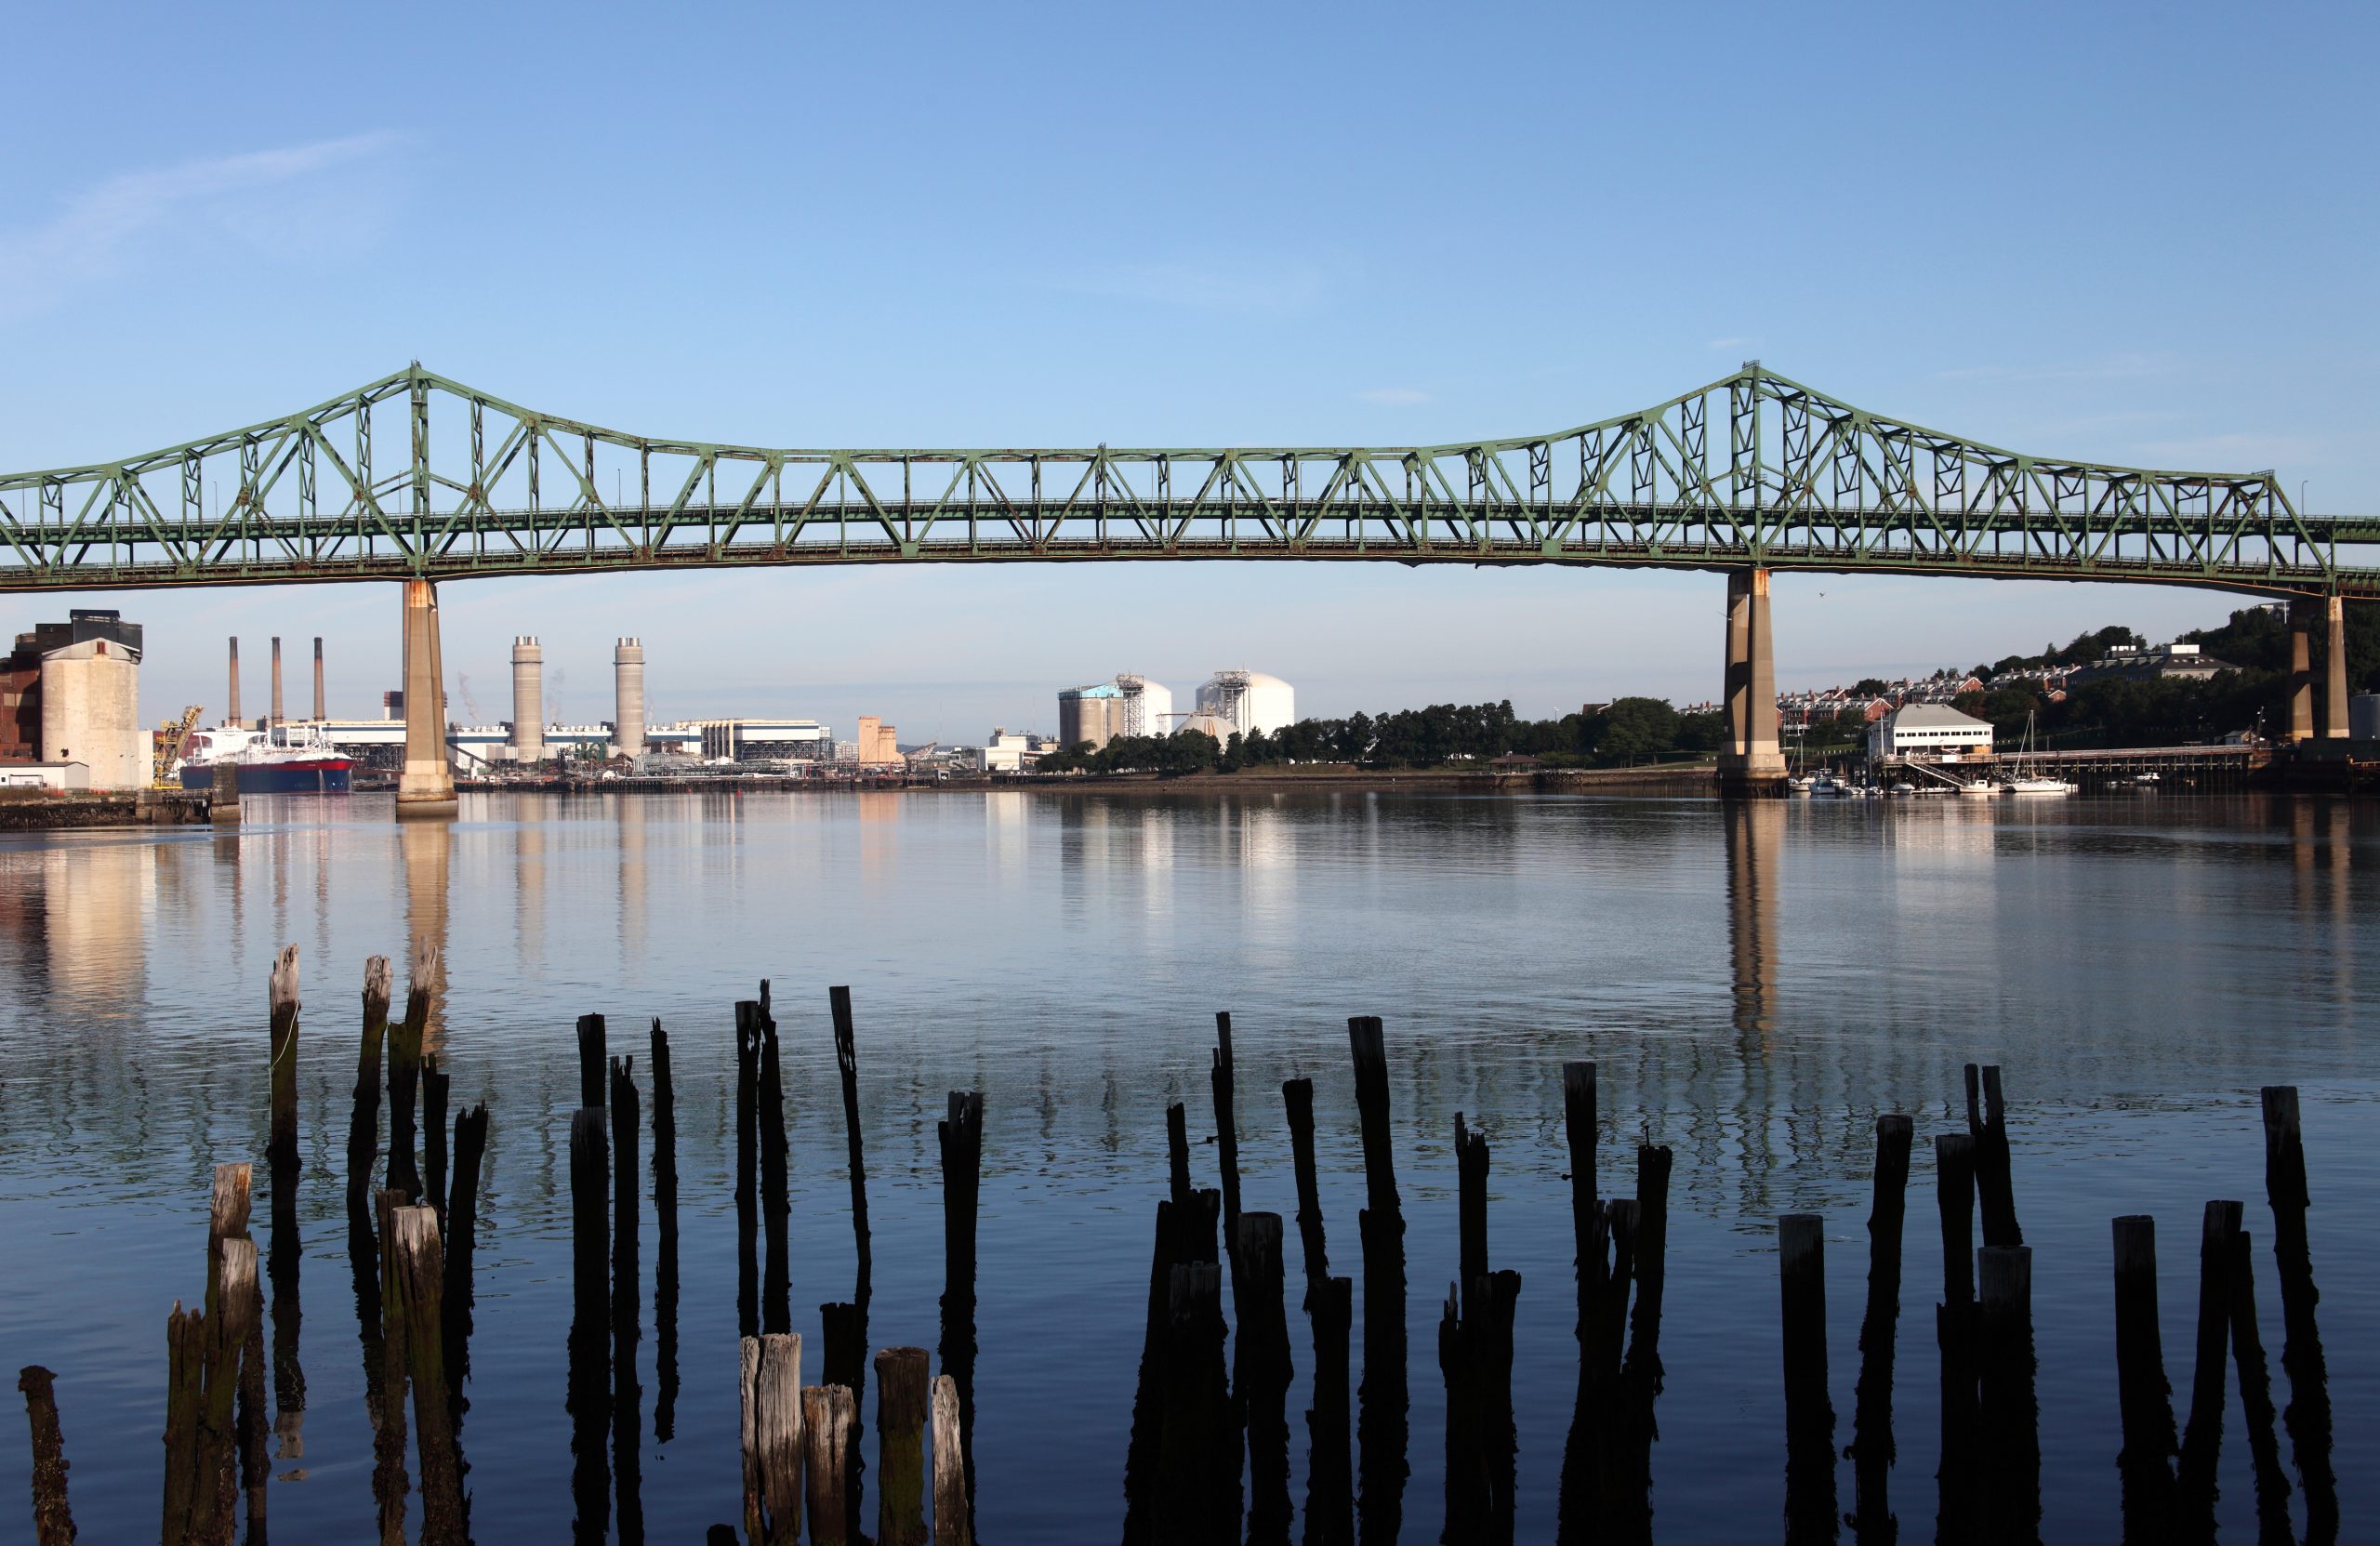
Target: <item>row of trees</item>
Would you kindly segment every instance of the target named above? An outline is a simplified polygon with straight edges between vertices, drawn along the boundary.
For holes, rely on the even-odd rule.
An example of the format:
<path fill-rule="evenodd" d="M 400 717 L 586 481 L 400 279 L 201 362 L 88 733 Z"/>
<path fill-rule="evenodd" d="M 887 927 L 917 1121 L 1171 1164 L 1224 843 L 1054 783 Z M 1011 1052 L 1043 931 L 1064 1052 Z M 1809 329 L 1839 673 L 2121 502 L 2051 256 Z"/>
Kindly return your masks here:
<path fill-rule="evenodd" d="M 1523 754 L 1557 766 L 1620 766 L 1713 755 L 1723 740 L 1721 716 L 1714 712 L 1683 713 L 1662 699 L 1621 698 L 1595 712 L 1532 721 L 1518 718 L 1508 700 L 1491 704 L 1437 705 L 1382 715 L 1302 720 L 1274 733 L 1234 734 L 1223 744 L 1195 729 L 1162 737 L 1117 737 L 1094 751 L 1087 742 L 1039 760 L 1044 772 L 1221 772 L 1289 763 L 1342 762 L 1378 767 L 1427 767 Z"/>

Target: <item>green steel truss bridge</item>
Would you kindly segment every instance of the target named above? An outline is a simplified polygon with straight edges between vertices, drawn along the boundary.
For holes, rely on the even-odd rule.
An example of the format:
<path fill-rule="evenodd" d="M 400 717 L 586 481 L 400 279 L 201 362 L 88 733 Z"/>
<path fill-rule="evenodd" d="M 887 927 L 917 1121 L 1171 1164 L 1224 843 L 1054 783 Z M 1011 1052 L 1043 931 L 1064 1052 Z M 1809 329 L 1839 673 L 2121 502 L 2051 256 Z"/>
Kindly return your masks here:
<path fill-rule="evenodd" d="M 1754 365 L 1651 408 L 1552 434 L 1408 448 L 780 450 L 636 436 L 523 408 L 416 366 L 285 417 L 111 463 L 0 476 L 0 591 L 466 577 L 715 567 L 884 562 L 1228 559 L 1778 570 L 2160 583 L 2274 595 L 2380 597 L 2380 518 L 2314 518 L 2295 509 L 2276 474 L 2149 470 L 2021 455 L 1861 410 Z"/>

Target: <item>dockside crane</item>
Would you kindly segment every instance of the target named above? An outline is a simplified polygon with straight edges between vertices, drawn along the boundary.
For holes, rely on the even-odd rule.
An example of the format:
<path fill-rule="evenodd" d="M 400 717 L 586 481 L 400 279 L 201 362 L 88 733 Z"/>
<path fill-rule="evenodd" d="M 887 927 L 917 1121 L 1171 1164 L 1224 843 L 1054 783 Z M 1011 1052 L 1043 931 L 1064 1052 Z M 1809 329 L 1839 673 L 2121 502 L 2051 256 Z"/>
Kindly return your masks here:
<path fill-rule="evenodd" d="M 156 788 L 174 787 L 173 765 L 181 759 L 190 737 L 203 712 L 203 706 L 192 705 L 185 707 L 178 720 L 168 720 L 161 723 L 154 741 L 152 782 Z"/>

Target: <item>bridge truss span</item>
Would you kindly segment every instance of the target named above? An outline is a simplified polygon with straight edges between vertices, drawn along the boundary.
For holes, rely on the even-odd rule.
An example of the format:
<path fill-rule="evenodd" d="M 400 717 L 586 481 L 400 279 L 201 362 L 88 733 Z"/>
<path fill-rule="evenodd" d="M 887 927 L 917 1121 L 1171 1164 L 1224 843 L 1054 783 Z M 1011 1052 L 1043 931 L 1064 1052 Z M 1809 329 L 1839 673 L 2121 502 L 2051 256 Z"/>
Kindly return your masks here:
<path fill-rule="evenodd" d="M 2022 456 L 1858 409 L 1754 365 L 1651 408 L 1545 436 L 1401 448 L 795 450 L 642 438 L 518 406 L 416 366 L 282 419 L 112 463 L 0 476 L 0 589 L 128 588 L 859 562 L 1240 559 L 1765 569 L 2166 583 L 2271 594 L 2380 596 L 2380 521 L 2312 518 L 2295 510 L 2275 474 L 2162 471 Z"/>

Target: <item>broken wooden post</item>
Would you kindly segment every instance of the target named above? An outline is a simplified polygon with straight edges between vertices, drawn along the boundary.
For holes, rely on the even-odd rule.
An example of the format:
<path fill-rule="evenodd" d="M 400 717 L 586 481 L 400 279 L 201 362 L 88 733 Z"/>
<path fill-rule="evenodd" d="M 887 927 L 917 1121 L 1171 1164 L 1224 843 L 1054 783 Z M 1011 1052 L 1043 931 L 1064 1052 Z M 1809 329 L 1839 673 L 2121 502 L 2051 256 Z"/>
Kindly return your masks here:
<path fill-rule="evenodd" d="M 460 1464 L 443 1345 L 444 1262 L 435 1210 L 426 1206 L 401 1208 L 392 1213 L 392 1273 L 406 1328 L 406 1367 L 413 1392 L 413 1420 L 418 1444 L 423 1510 L 422 1546 L 460 1546 L 466 1539 Z"/>
<path fill-rule="evenodd" d="M 438 948 L 427 935 L 416 937 L 404 1015 L 390 1034 L 389 1046 L 390 1127 L 387 1186 L 403 1193 L 409 1202 L 420 1196 L 422 1186 L 416 1157 L 416 1106 L 418 1079 L 428 1024 L 433 1006 Z"/>
<path fill-rule="evenodd" d="M 945 1281 L 942 1302 L 940 1363 L 955 1388 L 959 1404 L 959 1445 L 966 1468 L 967 1535 L 972 1539 L 974 1488 L 973 1443 L 977 1230 L 984 1112 L 982 1093 L 954 1091 L 949 1094 L 947 1117 L 936 1127 L 944 1176 Z"/>
<path fill-rule="evenodd" d="M 759 1339 L 754 1401 L 755 1471 L 761 1507 L 760 1533 L 754 1538 L 770 1546 L 795 1546 L 800 1535 L 803 1486 L 803 1421 L 800 1336 L 787 1333 L 767 1333 Z"/>
<path fill-rule="evenodd" d="M 785 1124 L 780 1042 L 777 1026 L 770 1011 L 769 982 L 762 980 L 756 1019 L 760 1035 L 758 1103 L 763 1231 L 765 1249 L 761 1298 L 761 1325 L 764 1332 L 790 1332 L 788 1135 Z"/>
<path fill-rule="evenodd" d="M 54 1389 L 55 1374 L 45 1367 L 27 1366 L 20 1371 L 19 1389 L 25 1398 L 31 1433 L 33 1509 L 35 1546 L 72 1546 L 76 1535 L 68 1495 L 67 1473 L 71 1465 L 64 1457 L 61 1430 Z"/>
<path fill-rule="evenodd" d="M 455 1158 L 447 1199 L 442 1331 L 446 1372 L 457 1420 L 465 1406 L 463 1392 L 469 1370 L 469 1346 L 474 1314 L 473 1262 L 475 1254 L 478 1196 L 488 1130 L 488 1113 L 483 1103 L 456 1118 Z"/>
<path fill-rule="evenodd" d="M 2289 1480 L 2280 1460 L 2268 1365 L 2256 1322 L 2250 1237 L 2244 1231 L 2234 1231 L 2229 1243 L 2229 1287 L 2230 1342 L 2251 1456 L 2260 1541 L 2288 1541 L 2292 1537 Z"/>
<path fill-rule="evenodd" d="M 1590 1540 L 1601 1512 L 1597 1458 L 1605 1443 L 1598 1432 L 1604 1395 L 1597 1377 L 1599 1359 L 1593 1350 L 1609 1235 L 1597 1192 L 1597 1135 L 1598 1068 L 1593 1061 L 1573 1061 L 1563 1064 L 1565 1128 L 1569 1155 L 1576 1302 L 1574 1337 L 1579 1348 L 1577 1386 L 1572 1421 L 1566 1439 L 1559 1482 L 1556 1540 L 1562 1546 Z"/>
<path fill-rule="evenodd" d="M 1782 1215 L 1778 1224 L 1788 1455 L 1786 1515 L 1788 1542 L 1831 1541 L 1836 1534 L 1836 1492 L 1833 1437 L 1835 1416 L 1828 1392 L 1828 1365 L 1824 1294 L 1823 1220 L 1813 1213 Z"/>
<path fill-rule="evenodd" d="M 1889 1540 L 1894 1531 L 1888 1496 L 1888 1473 L 1896 1459 L 1892 1395 L 1900 1290 L 1906 1191 L 1913 1137 L 1913 1121 L 1907 1115 L 1888 1114 L 1877 1117 L 1866 1303 L 1858 1342 L 1861 1363 L 1855 1396 L 1854 1436 L 1850 1448 L 1855 1466 L 1855 1527 Z"/>
<path fill-rule="evenodd" d="M 1170 1196 L 1178 1207 L 1187 1207 L 1192 1188 L 1189 1169 L 1185 1106 L 1181 1103 L 1170 1103 L 1166 1109 L 1168 1138 Z"/>
<path fill-rule="evenodd" d="M 810 1521 L 812 1546 L 853 1546 L 849 1529 L 850 1500 L 848 1491 L 856 1403 L 852 1390 L 840 1385 L 811 1386 L 801 1390 L 805 1504 Z"/>
<path fill-rule="evenodd" d="M 1937 1475 L 1937 1534 L 1946 1546 L 1963 1546 L 1981 1539 L 1976 1369 L 1974 1286 L 1975 1140 L 1971 1133 L 1945 1133 L 1934 1137 L 1944 1288 L 1936 1317 L 1939 1376 L 1939 1434 Z"/>
<path fill-rule="evenodd" d="M 441 1067 L 437 1056 L 424 1055 L 421 1077 L 423 1124 L 423 1193 L 420 1200 L 439 1215 L 443 1228 L 447 1199 L 448 1181 L 448 1108 L 452 1077 Z"/>
<path fill-rule="evenodd" d="M 973 1546 L 972 1509 L 968 1497 L 967 1477 L 972 1466 L 965 1452 L 959 1399 L 955 1381 L 947 1374 L 936 1377 L 932 1395 L 932 1423 L 933 1471 L 932 1546 Z"/>
<path fill-rule="evenodd" d="M 298 947 L 293 944 L 281 948 L 269 979 L 270 1066 L 270 1132 L 268 1149 L 269 1169 L 273 1173 L 295 1172 L 298 1167 L 297 1092 L 297 1051 L 300 1009 Z"/>
<path fill-rule="evenodd" d="M 854 1024 L 849 986 L 830 986 L 830 1007 L 840 1081 L 847 1142 L 847 1158 L 857 1267 L 857 1290 L 854 1301 L 862 1307 L 863 1319 L 872 1280 L 871 1234 L 867 1212 L 865 1157 L 858 1100 Z"/>
<path fill-rule="evenodd" d="M 2024 1244 L 2013 1200 L 2012 1170 L 2000 1067 L 1987 1064 L 1979 1069 L 1983 1108 L 1979 1118 L 1976 1107 L 1977 1065 L 1967 1064 L 1970 1134 L 1975 1142 L 1975 1172 L 1980 1208 L 1983 1245 L 2011 1249 Z"/>
<path fill-rule="evenodd" d="M 1293 1514 L 1289 1490 L 1289 1435 L 1286 1404 L 1293 1372 L 1285 1302 L 1282 1219 L 1276 1213 L 1258 1211 L 1240 1214 L 1236 1257 L 1241 1264 L 1241 1295 L 1234 1301 L 1238 1322 L 1235 1343 L 1241 1349 L 1238 1397 L 1244 1405 L 1250 1487 L 1247 1539 L 1250 1546 L 1287 1546 Z"/>
<path fill-rule="evenodd" d="M 623 1542 L 639 1542 L 642 1535 L 641 1491 L 641 1391 L 638 1381 L 638 1343 L 640 1340 L 640 1215 L 637 1155 L 640 1115 L 639 1094 L 631 1079 L 633 1057 L 624 1056 L 609 1062 L 606 1108 L 609 1117 L 613 1161 L 610 1314 L 613 1464 L 617 1504 L 618 1532 Z"/>
<path fill-rule="evenodd" d="M 1231 1019 L 1228 1011 L 1216 1011 L 1217 1044 L 1211 1054 L 1210 1087 L 1216 1131 L 1223 1198 L 1223 1225 L 1227 1255 L 1234 1261 L 1234 1294 L 1238 1292 L 1237 1223 L 1241 1214 L 1240 1182 L 1236 1140 L 1235 1104 L 1236 1098 Z"/>
<path fill-rule="evenodd" d="M 382 1055 L 390 998 L 390 971 L 386 957 L 375 956 L 367 959 L 362 994 L 362 1024 L 348 1144 L 348 1184 L 350 1211 L 362 1205 L 371 1187 L 371 1177 L 377 1152 Z"/>
<path fill-rule="evenodd" d="M 2036 1363 L 2030 1309 L 2030 1249 L 1986 1246 L 1978 1253 L 1977 1384 L 1987 1539 L 2015 1546 L 2039 1541 L 2041 1513 L 2039 1416 L 2035 1387 Z"/>
<path fill-rule="evenodd" d="M 2312 1276 L 2307 1215 L 2310 1206 L 2297 1089 L 2277 1085 L 2261 1090 L 2268 1198 L 2274 1222 L 2273 1253 L 2279 1273 L 2284 1338 L 2281 1360 L 2290 1383 L 2290 1401 L 2283 1416 L 2305 1495 L 2307 1542 L 2335 1540 L 2339 1530 L 2339 1507 L 2332 1452 L 2333 1422 L 2325 1357 L 2315 1312 L 2320 1298 Z"/>
<path fill-rule="evenodd" d="M 1170 1272 L 1167 1368 L 1161 1444 L 1161 1539 L 1223 1540 L 1238 1539 L 1240 1457 L 1236 1448 L 1224 1445 L 1229 1402 L 1223 1360 L 1224 1324 L 1222 1313 L 1221 1263 L 1198 1262 L 1177 1264 Z"/>
<path fill-rule="evenodd" d="M 749 1339 L 760 1334 L 759 1298 L 760 1294 L 758 1173 L 759 1129 L 758 1112 L 759 1008 L 757 1001 L 737 1001 L 734 1006 L 736 1061 L 736 1163 L 735 1203 L 737 1224 L 738 1315 L 741 1336 Z"/>
<path fill-rule="evenodd" d="M 604 1017 L 600 1013 L 579 1015 L 575 1023 L 581 1107 L 600 1110 L 604 1106 L 606 1098 L 607 1035 Z"/>
<path fill-rule="evenodd" d="M 1358 1392 L 1358 1441 L 1360 1447 L 1359 1529 L 1365 1542 L 1391 1542 L 1401 1535 L 1409 1411 L 1407 1368 L 1405 1229 L 1395 1175 L 1388 1078 L 1382 1024 L 1378 1016 L 1358 1016 L 1349 1020 L 1349 1036 L 1366 1171 L 1367 1205 L 1357 1217 L 1364 1255 L 1365 1368 Z"/>
<path fill-rule="evenodd" d="M 930 1404 L 930 1354 L 922 1347 L 892 1347 L 875 1354 L 879 1421 L 879 1506 L 875 1546 L 927 1546 L 925 1434 Z"/>
<path fill-rule="evenodd" d="M 2176 1499 L 2184 1533 L 2191 1539 L 2213 1539 L 2215 1526 L 2216 1466 L 2221 1444 L 2230 1328 L 2231 1240 L 2239 1232 L 2244 1207 L 2237 1200 L 2209 1200 L 2204 1207 L 2200 1254 L 2200 1292 L 2196 1326 L 2192 1391 L 2176 1468 Z"/>
<path fill-rule="evenodd" d="M 651 1025 L 649 1060 L 654 1089 L 652 1125 L 654 1155 L 652 1163 L 657 1231 L 654 1302 L 658 1389 L 654 1422 L 655 1440 L 666 1445 L 674 1435 L 674 1411 L 679 1384 L 677 1323 L 679 1285 L 678 1183 L 674 1119 L 674 1092 L 668 1038 L 658 1017 Z"/>
<path fill-rule="evenodd" d="M 2162 1546 L 2177 1534 L 2173 1465 L 2178 1445 L 2162 1354 L 2159 1319 L 2153 1219 L 2142 1214 L 2113 1220 L 2115 1334 L 2122 1442 L 2118 1457 L 2125 1546 Z"/>

